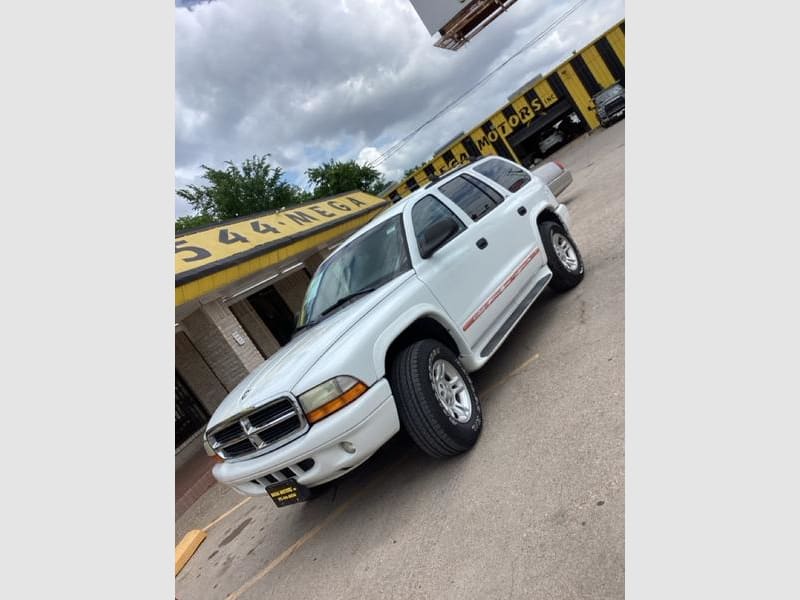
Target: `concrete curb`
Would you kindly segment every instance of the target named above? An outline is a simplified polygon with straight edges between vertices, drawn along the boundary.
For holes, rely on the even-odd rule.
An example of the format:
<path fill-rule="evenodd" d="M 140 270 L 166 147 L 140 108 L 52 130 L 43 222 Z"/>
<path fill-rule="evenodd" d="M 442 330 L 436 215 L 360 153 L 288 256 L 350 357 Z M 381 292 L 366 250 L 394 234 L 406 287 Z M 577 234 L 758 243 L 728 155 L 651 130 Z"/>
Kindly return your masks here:
<path fill-rule="evenodd" d="M 175 576 L 177 576 L 197 549 L 207 536 L 206 532 L 202 530 L 193 530 L 187 533 L 175 549 Z"/>

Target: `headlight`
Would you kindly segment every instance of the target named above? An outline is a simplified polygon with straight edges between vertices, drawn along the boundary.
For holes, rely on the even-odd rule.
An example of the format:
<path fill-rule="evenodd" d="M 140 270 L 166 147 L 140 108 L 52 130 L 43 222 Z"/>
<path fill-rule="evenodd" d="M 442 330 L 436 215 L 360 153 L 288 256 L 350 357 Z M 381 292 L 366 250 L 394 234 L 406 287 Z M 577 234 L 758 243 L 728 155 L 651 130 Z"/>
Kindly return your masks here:
<path fill-rule="evenodd" d="M 306 414 L 308 422 L 312 424 L 337 411 L 355 400 L 367 390 L 367 386 L 355 378 L 348 376 L 339 376 L 325 382 L 301 394 L 298 398 Z"/>
<path fill-rule="evenodd" d="M 223 461 L 222 457 L 214 451 L 208 442 L 204 435 L 203 443 L 204 449 L 207 455 L 214 458 L 216 461 L 221 462 Z"/>

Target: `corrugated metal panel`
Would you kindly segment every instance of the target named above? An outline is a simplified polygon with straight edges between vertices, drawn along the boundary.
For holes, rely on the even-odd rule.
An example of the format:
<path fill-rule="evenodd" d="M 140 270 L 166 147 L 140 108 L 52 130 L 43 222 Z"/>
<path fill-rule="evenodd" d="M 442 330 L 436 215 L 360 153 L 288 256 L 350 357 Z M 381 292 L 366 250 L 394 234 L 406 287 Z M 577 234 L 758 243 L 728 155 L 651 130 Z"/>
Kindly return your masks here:
<path fill-rule="evenodd" d="M 625 63 L 625 51 L 624 34 L 621 29 L 618 27 L 611 30 L 606 36 L 606 37 L 623 66 Z"/>
<path fill-rule="evenodd" d="M 602 38 L 596 42 L 595 47 L 611 74 L 615 82 L 616 81 L 624 81 L 625 75 L 624 67 L 617 55 L 612 48 L 607 38 Z"/>
<path fill-rule="evenodd" d="M 590 97 L 602 90 L 602 87 L 590 70 L 581 55 L 576 55 L 570 62 L 570 63 L 578 78 Z"/>
<path fill-rule="evenodd" d="M 609 69 L 607 68 L 595 46 L 592 46 L 584 51 L 582 55 L 588 67 L 602 88 L 606 88 L 613 84 L 616 80 L 612 75 Z"/>
<path fill-rule="evenodd" d="M 590 127 L 595 128 L 599 126 L 599 121 L 596 116 L 594 111 L 590 109 L 592 105 L 590 96 L 575 72 L 571 64 L 565 63 L 558 69 L 558 75 L 572 98 L 578 110 Z"/>

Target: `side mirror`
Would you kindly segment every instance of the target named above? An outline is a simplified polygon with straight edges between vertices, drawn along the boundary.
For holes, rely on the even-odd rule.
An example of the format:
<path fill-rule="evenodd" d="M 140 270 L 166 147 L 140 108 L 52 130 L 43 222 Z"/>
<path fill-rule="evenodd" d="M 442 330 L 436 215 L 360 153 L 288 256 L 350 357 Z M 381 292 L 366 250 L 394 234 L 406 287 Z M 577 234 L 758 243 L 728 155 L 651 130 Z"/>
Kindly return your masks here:
<path fill-rule="evenodd" d="M 423 259 L 427 259 L 431 256 L 453 236 L 459 229 L 458 224 L 452 219 L 448 218 L 435 222 L 423 231 L 420 236 L 419 245 L 420 254 Z"/>

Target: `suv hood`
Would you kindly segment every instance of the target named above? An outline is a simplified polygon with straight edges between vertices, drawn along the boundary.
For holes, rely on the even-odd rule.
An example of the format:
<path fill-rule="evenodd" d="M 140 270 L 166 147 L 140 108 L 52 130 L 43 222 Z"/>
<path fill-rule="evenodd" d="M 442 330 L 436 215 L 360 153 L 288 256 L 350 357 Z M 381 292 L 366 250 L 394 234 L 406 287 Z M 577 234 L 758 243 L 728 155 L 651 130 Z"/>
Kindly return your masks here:
<path fill-rule="evenodd" d="M 213 414 L 206 428 L 207 431 L 220 423 L 245 411 L 259 406 L 267 401 L 288 393 L 327 351 L 336 342 L 355 324 L 397 288 L 414 275 L 414 271 L 408 271 L 369 294 L 359 298 L 341 308 L 317 324 L 303 331 L 243 379 L 227 396 Z"/>

